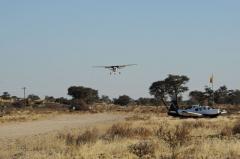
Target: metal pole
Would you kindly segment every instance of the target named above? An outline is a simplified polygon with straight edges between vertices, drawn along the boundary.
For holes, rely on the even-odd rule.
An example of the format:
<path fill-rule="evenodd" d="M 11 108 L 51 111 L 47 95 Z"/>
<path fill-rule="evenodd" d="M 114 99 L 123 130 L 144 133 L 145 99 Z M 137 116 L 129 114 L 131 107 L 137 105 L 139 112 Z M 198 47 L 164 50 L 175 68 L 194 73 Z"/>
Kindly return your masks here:
<path fill-rule="evenodd" d="M 26 106 L 27 105 L 26 100 L 26 87 L 23 87 L 24 95 L 24 106 Z"/>
<path fill-rule="evenodd" d="M 214 100 L 215 97 L 214 92 L 215 94 L 214 89 L 214 75 L 212 73 L 212 89 L 213 93 L 212 96 L 213 100 L 212 98 L 213 106 L 215 105 L 215 98 Z"/>
<path fill-rule="evenodd" d="M 214 89 L 214 83 L 212 81 L 212 85 L 213 95 L 212 94 L 213 102 L 213 107 L 215 104 L 215 98 L 214 100 L 215 97 L 214 92 L 215 94 Z"/>

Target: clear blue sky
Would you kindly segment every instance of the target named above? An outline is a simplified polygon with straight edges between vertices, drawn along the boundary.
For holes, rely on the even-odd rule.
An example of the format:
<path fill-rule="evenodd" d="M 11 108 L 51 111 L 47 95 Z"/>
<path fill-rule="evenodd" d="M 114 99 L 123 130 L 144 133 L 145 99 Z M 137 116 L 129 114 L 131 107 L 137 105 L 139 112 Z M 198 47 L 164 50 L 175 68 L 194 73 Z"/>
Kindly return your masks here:
<path fill-rule="evenodd" d="M 216 87 L 224 84 L 233 89 L 240 89 L 240 76 L 239 72 L 240 64 L 240 0 L 203 0 L 199 1 L 187 0 L 171 0 L 167 1 L 153 0 L 123 0 L 119 1 L 107 0 L 50 0 L 33 1 L 29 0 L 0 0 L 0 92 L 8 91 L 13 95 L 22 96 L 22 87 L 26 86 L 29 93 L 37 94 L 42 97 L 46 95 L 61 96 L 67 96 L 67 88 L 72 85 L 81 85 L 98 89 L 100 94 L 104 94 L 114 97 L 124 94 L 129 95 L 134 98 L 149 96 L 148 89 L 152 82 L 163 79 L 169 74 L 188 75 L 191 79 L 188 85 L 191 90 L 202 89 L 208 84 L 209 76 L 214 72 L 216 80 Z M 92 65 L 127 64 L 136 62 L 139 66 L 128 68 L 123 71 L 121 76 L 110 76 L 108 71 L 99 69 L 93 69 Z"/>

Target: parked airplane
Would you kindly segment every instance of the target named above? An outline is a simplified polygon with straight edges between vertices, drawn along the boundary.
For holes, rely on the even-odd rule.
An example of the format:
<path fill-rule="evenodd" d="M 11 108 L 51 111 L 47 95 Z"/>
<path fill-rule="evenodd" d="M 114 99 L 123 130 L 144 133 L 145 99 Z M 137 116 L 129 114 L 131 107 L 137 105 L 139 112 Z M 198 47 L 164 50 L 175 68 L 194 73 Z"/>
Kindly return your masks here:
<path fill-rule="evenodd" d="M 193 105 L 193 106 L 186 109 L 180 109 L 176 106 L 177 105 L 171 104 L 170 109 L 168 113 L 168 115 L 176 117 L 216 117 L 220 115 L 228 113 L 225 110 L 215 109 L 208 106 Z"/>
<path fill-rule="evenodd" d="M 114 75 L 118 72 L 120 75 L 121 73 L 121 72 L 117 70 L 122 69 L 129 66 L 134 66 L 138 64 L 128 64 L 126 65 L 119 65 L 105 66 L 93 66 L 97 68 L 103 68 L 111 70 L 110 71 L 110 75 L 114 74 Z"/>

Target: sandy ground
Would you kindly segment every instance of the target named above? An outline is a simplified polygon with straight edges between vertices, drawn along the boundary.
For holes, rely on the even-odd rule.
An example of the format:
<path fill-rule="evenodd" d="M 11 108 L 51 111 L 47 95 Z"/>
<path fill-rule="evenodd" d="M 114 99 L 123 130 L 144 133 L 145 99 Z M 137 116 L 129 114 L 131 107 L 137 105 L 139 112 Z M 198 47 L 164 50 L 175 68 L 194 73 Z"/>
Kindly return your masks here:
<path fill-rule="evenodd" d="M 122 115 L 102 113 L 103 114 L 88 114 L 80 115 L 76 114 L 72 115 L 60 115 L 53 118 L 39 121 L 32 121 L 21 123 L 12 123 L 1 125 L 0 126 L 0 140 L 3 139 L 16 139 L 20 137 L 35 135 L 42 134 L 46 133 L 63 129 L 78 128 L 83 128 L 93 126 L 99 124 L 101 124 L 123 120 L 126 116 Z"/>

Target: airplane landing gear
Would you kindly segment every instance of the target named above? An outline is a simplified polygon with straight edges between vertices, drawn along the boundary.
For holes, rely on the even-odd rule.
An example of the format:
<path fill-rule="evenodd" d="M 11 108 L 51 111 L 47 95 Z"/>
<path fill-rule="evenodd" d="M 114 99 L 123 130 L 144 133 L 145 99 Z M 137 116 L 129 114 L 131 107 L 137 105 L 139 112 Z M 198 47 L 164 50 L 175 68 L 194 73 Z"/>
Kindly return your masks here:
<path fill-rule="evenodd" d="M 117 74 L 121 75 L 121 72 L 110 72 L 110 75 L 117 75 Z"/>

